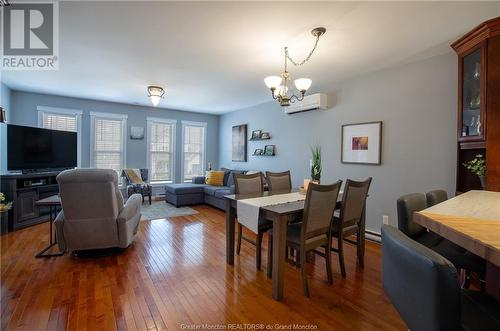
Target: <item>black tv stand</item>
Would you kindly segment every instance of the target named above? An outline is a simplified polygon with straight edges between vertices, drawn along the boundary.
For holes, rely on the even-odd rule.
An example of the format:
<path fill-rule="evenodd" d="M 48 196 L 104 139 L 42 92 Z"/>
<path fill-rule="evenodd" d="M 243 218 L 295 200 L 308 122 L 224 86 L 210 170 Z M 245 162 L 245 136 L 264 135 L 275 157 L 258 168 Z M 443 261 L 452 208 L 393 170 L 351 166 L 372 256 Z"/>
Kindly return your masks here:
<path fill-rule="evenodd" d="M 57 169 L 52 168 L 50 169 L 26 169 L 21 171 L 22 174 L 25 175 L 37 174 L 42 175 L 44 174 L 57 172 L 58 173 L 64 170 L 71 169 L 73 168 L 55 168 Z"/>
<path fill-rule="evenodd" d="M 2 233 L 19 229 L 32 225 L 47 221 L 49 217 L 49 209 L 35 206 L 36 201 L 59 193 L 59 187 L 55 177 L 62 171 L 53 171 L 29 173 L 30 174 L 10 173 L 0 175 L 0 191 L 4 193 L 6 197 L 6 201 L 13 201 L 13 208 L 7 213 L 1 213 Z"/>

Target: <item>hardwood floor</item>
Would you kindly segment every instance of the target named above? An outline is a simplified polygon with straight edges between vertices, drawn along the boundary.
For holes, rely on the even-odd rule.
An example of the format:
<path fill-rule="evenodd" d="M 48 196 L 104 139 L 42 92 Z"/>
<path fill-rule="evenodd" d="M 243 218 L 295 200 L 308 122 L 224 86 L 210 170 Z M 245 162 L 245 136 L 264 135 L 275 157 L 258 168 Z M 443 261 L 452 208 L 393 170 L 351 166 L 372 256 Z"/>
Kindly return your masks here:
<path fill-rule="evenodd" d="M 1 330 L 23 329 L 28 330 L 177 330 L 198 324 L 219 325 L 242 323 L 260 323 L 271 326 L 296 324 L 315 326 L 321 330 L 406 330 L 404 323 L 383 293 L 381 286 L 381 253 L 379 244 L 367 243 L 365 270 L 357 268 L 354 247 L 346 244 L 347 279 L 341 279 L 337 256 L 333 254 L 334 286 L 328 286 L 324 260 L 318 256 L 308 265 L 310 300 L 303 296 L 299 269 L 291 265 L 287 266 L 285 282 L 284 301 L 280 303 L 271 299 L 271 280 L 266 278 L 265 266 L 262 271 L 255 270 L 255 247 L 243 242 L 241 255 L 236 257 L 234 267 L 225 264 L 225 217 L 223 212 L 207 206 L 194 207 L 200 214 L 169 219 L 141 222 L 139 233 L 134 244 L 119 255 L 97 258 L 76 258 L 68 255 L 47 259 L 35 259 L 34 255 L 48 243 L 48 224 L 43 224 L 1 236 Z M 267 263 L 264 251 L 263 266 Z"/>

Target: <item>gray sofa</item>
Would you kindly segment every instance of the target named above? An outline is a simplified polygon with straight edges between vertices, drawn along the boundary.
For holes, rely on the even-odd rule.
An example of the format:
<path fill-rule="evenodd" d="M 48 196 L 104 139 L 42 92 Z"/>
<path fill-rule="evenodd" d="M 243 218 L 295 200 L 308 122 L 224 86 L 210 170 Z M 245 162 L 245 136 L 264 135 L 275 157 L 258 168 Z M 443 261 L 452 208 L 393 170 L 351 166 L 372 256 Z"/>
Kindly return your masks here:
<path fill-rule="evenodd" d="M 234 173 L 245 174 L 246 170 L 234 170 L 222 168 L 221 170 L 225 172 L 223 186 L 215 186 L 205 184 L 205 177 L 202 176 L 193 178 L 191 183 L 169 184 L 165 185 L 165 190 L 166 202 L 178 207 L 189 205 L 201 204 L 205 203 L 220 209 L 225 209 L 224 195 L 234 194 L 234 182 L 233 175 Z"/>

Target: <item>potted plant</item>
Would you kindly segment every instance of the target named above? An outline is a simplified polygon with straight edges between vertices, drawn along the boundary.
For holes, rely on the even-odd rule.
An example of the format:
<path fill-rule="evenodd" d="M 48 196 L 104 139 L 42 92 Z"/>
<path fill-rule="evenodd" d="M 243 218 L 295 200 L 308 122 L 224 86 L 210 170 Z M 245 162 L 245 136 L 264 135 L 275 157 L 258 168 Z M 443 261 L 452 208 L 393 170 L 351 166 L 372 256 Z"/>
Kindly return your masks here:
<path fill-rule="evenodd" d="M 12 202 L 6 203 L 5 202 L 5 196 L 1 191 L 0 193 L 0 212 L 6 212 L 10 210 L 12 206 Z"/>
<path fill-rule="evenodd" d="M 321 164 L 321 147 L 318 145 L 311 147 L 312 158 L 311 163 L 311 179 L 313 182 L 320 183 L 321 171 L 322 171 Z"/>
<path fill-rule="evenodd" d="M 485 189 L 485 180 L 486 164 L 483 155 L 479 154 L 477 154 L 474 159 L 465 163 L 463 163 L 463 166 L 468 170 L 479 177 L 480 182 L 483 190 Z"/>

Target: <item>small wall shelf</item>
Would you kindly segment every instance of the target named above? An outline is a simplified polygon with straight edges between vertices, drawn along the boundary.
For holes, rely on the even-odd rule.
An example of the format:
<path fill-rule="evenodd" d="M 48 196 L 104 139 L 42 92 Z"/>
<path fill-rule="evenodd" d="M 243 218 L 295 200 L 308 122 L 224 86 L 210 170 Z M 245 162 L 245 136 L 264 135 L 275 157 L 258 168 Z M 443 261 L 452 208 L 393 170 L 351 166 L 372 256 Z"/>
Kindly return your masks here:
<path fill-rule="evenodd" d="M 250 141 L 258 141 L 269 140 L 272 138 L 268 137 L 270 138 L 252 138 L 248 140 Z"/>
<path fill-rule="evenodd" d="M 252 154 L 252 156 L 256 156 L 269 157 L 276 156 L 276 154 L 271 155 L 259 154 Z"/>

